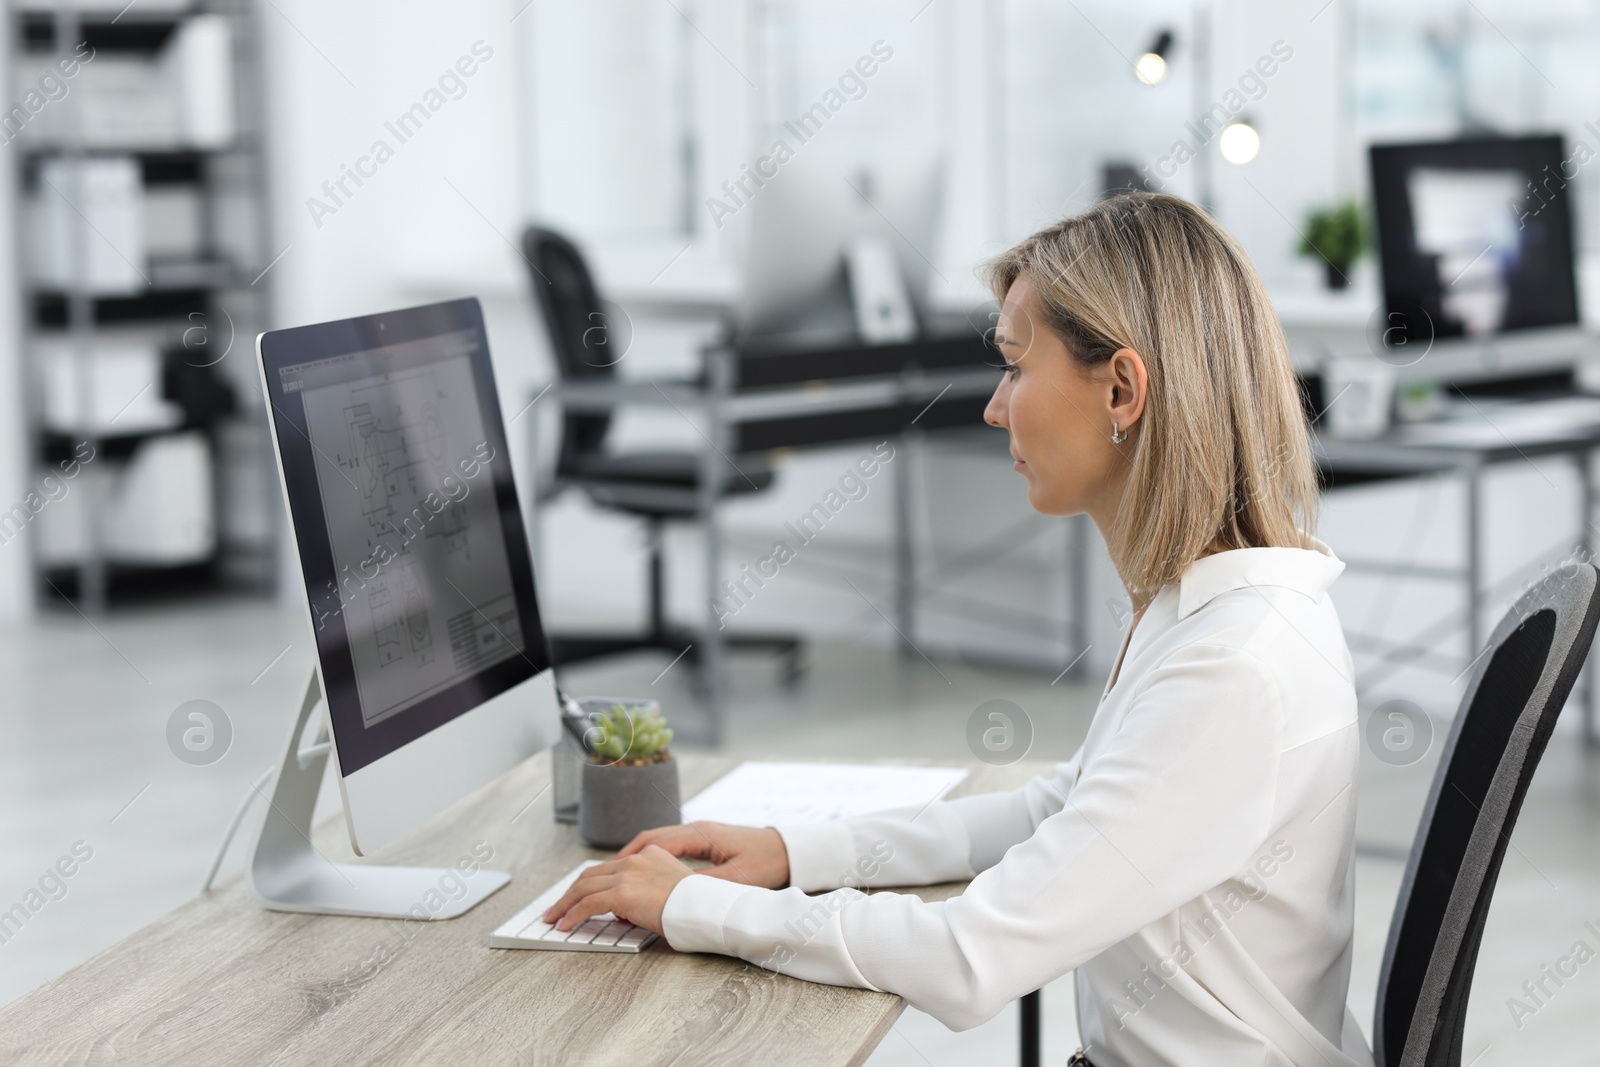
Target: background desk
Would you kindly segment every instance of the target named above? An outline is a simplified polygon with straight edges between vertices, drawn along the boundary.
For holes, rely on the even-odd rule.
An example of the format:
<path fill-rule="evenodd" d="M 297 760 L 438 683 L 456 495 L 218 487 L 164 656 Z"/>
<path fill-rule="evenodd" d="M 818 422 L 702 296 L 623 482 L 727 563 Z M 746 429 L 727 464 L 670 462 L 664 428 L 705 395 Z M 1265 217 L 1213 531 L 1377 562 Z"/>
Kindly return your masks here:
<path fill-rule="evenodd" d="M 1513 461 L 1528 462 L 1539 456 L 1562 455 L 1574 462 L 1579 482 L 1579 522 L 1574 545 L 1594 561 L 1596 549 L 1591 455 L 1600 445 L 1600 426 L 1576 427 L 1559 436 L 1519 437 L 1500 433 L 1488 435 L 1479 443 L 1408 442 L 1402 427 L 1374 440 L 1340 440 L 1321 435 L 1315 443 L 1315 452 L 1325 490 L 1397 478 L 1442 475 L 1459 476 L 1465 488 L 1463 514 L 1465 559 L 1458 565 L 1402 561 L 1344 560 L 1349 569 L 1462 582 L 1466 606 L 1460 626 L 1466 634 L 1464 664 L 1478 655 L 1485 639 L 1482 616 L 1492 591 L 1486 587 L 1483 541 L 1483 476 L 1488 467 Z M 1362 685 L 1371 685 L 1376 666 L 1401 664 L 1426 657 L 1441 638 L 1449 638 L 1459 626 L 1453 614 L 1406 644 L 1387 649 L 1378 664 L 1363 671 Z M 1596 704 L 1600 696 L 1593 669 L 1585 669 L 1581 701 L 1585 742 L 1591 746 L 1600 742 L 1596 724 Z M 1507 584 L 1526 584 L 1542 561 L 1514 572 Z M 1362 635 L 1347 634 L 1354 644 Z"/>
<path fill-rule="evenodd" d="M 488 933 L 577 862 L 605 855 L 582 846 L 573 827 L 552 823 L 548 755 L 541 755 L 437 818 L 385 855 L 394 863 L 453 864 L 483 840 L 495 850 L 489 866 L 514 872 L 513 882 L 458 920 L 413 923 L 263 911 L 240 880 L 195 900 L 0 1012 L 0 1061 L 9 1064 L 348 1064 L 699 1065 L 826 1067 L 862 1063 L 904 1009 L 898 996 L 800 982 L 730 958 L 676 954 L 660 942 L 638 956 L 488 949 Z M 1002 769 L 976 762 L 953 795 L 1014 787 L 1048 766 L 1033 760 Z M 738 763 L 733 759 L 682 757 L 684 795 L 692 795 Z M 319 850 L 338 861 L 350 853 L 341 818 L 316 831 Z M 960 884 L 918 890 L 926 900 L 953 896 Z"/>
<path fill-rule="evenodd" d="M 547 391 L 565 412 L 599 414 L 633 406 L 673 410 L 696 426 L 702 465 L 695 520 L 701 532 L 704 556 L 703 621 L 697 628 L 705 722 L 678 720 L 681 734 L 715 745 L 723 727 L 720 691 L 724 640 L 715 603 L 723 597 L 722 540 L 715 488 L 740 454 L 893 440 L 896 450 L 916 451 L 927 433 L 969 432 L 992 439 L 997 460 L 1004 456 L 1004 433 L 985 426 L 982 415 L 999 379 L 995 352 L 978 330 L 965 325 L 959 333 L 896 344 L 799 349 L 774 347 L 707 349 L 703 380 L 694 382 L 617 379 L 562 382 L 539 391 L 528 401 L 527 439 L 535 486 L 525 498 L 536 571 L 543 563 L 537 508 L 558 489 L 547 482 L 539 454 L 545 410 L 535 401 Z M 894 462 L 894 605 L 879 609 L 897 632 L 902 654 L 914 655 L 917 586 L 911 536 L 912 486 L 910 461 Z M 1071 520 L 1071 628 L 1062 662 L 1076 663 L 1087 646 L 1086 553 L 1090 535 L 1086 516 Z"/>

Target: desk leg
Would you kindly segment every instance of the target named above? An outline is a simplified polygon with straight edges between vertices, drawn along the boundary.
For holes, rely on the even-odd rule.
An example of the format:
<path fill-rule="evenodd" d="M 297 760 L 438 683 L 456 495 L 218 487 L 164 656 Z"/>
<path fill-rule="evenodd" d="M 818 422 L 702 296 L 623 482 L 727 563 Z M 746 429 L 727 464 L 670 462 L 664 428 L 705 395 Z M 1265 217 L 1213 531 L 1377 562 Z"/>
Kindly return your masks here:
<path fill-rule="evenodd" d="M 1042 995 L 1040 990 L 1034 990 L 1019 999 L 1020 1033 L 1020 1051 L 1019 1062 L 1022 1067 L 1040 1067 L 1042 1054 L 1042 1020 L 1041 1005 Z"/>
<path fill-rule="evenodd" d="M 1466 563 L 1465 571 L 1468 649 L 1465 660 L 1470 663 L 1480 652 L 1483 638 L 1481 631 L 1482 555 L 1481 509 L 1483 464 L 1473 461 L 1465 468 L 1465 541 Z"/>
<path fill-rule="evenodd" d="M 1586 449 L 1574 454 L 1580 485 L 1580 544 L 1583 550 L 1585 562 L 1595 563 L 1595 539 L 1593 526 L 1595 495 L 1592 477 L 1592 453 Z M 1582 690 L 1584 744 L 1593 749 L 1600 741 L 1596 728 L 1597 702 L 1600 698 L 1600 669 L 1593 663 L 1592 652 L 1583 672 L 1584 683 Z"/>
<path fill-rule="evenodd" d="M 721 571 L 721 539 L 716 506 L 721 485 L 730 472 L 723 457 L 728 442 L 722 419 L 724 361 L 713 354 L 707 365 L 711 380 L 705 404 L 705 447 L 701 452 L 697 500 L 697 517 L 703 540 L 705 584 L 705 622 L 699 638 L 699 686 L 707 714 L 706 745 L 719 746 L 723 739 L 723 709 L 722 705 L 724 640 L 717 609 Z"/>
<path fill-rule="evenodd" d="M 894 534 L 895 612 L 900 654 L 907 659 L 917 656 L 913 635 L 916 617 L 915 560 L 913 544 L 912 499 L 912 460 L 918 436 L 914 431 L 901 433 L 894 462 Z"/>

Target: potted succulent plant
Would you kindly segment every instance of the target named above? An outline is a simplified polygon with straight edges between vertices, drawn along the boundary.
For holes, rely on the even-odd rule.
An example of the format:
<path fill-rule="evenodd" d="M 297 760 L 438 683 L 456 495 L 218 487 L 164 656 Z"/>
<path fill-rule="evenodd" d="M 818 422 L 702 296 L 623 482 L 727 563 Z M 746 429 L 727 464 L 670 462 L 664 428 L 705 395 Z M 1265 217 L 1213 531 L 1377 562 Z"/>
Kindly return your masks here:
<path fill-rule="evenodd" d="M 1365 223 L 1359 205 L 1353 200 L 1331 209 L 1313 211 L 1308 214 L 1298 251 L 1303 255 L 1322 258 L 1328 288 L 1338 290 L 1347 287 L 1350 266 L 1366 251 L 1367 243 Z"/>
<path fill-rule="evenodd" d="M 589 740 L 590 758 L 582 767 L 578 825 L 582 839 L 597 847 L 614 848 L 622 846 L 643 830 L 682 822 L 677 765 L 667 747 L 674 736 L 654 702 L 630 706 L 615 704 L 595 717 Z"/>

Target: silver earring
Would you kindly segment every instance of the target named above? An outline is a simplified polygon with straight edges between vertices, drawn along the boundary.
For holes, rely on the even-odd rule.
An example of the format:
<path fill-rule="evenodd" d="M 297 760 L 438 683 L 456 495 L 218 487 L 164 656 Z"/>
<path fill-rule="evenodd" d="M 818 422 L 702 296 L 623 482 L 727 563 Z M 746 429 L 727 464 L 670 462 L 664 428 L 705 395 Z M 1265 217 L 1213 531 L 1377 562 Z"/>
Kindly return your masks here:
<path fill-rule="evenodd" d="M 1126 430 L 1119 429 L 1113 420 L 1113 431 L 1111 437 L 1111 442 L 1116 445 L 1119 445 L 1127 440 L 1128 435 Z"/>

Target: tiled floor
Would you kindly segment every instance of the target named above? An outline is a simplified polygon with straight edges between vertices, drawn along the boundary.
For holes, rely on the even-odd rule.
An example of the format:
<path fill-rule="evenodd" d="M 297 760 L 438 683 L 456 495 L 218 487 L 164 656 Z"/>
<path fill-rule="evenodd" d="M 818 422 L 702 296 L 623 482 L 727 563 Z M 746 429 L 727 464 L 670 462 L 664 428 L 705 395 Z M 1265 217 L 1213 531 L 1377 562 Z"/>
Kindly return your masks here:
<path fill-rule="evenodd" d="M 92 848 L 92 856 L 0 951 L 0 1003 L 11 1000 L 192 897 L 237 801 L 280 751 L 310 665 L 303 624 L 297 612 L 257 601 L 226 601 L 116 615 L 92 625 L 66 614 L 0 633 L 0 674 L 9 684 L 0 727 L 0 911 L 21 899 L 60 856 Z M 1600 962 L 1588 964 L 1536 1003 L 1520 988 L 1583 941 L 1600 951 L 1600 940 L 1583 925 L 1600 922 L 1600 764 L 1568 734 L 1559 734 L 1540 770 L 1508 855 L 1478 968 L 1464 1060 L 1479 1067 L 1518 1063 L 1557 1065 L 1594 1062 L 1594 1019 L 1600 1012 Z M 813 757 L 876 751 L 963 759 L 967 716 L 986 699 L 1009 699 L 1027 711 L 1035 726 L 1034 757 L 1066 757 L 1085 731 L 1099 685 L 949 661 L 903 660 L 876 646 L 851 643 L 814 647 L 810 672 L 794 690 L 779 687 L 772 664 L 743 656 L 732 667 L 728 752 L 741 755 Z M 1357 943 L 1350 1003 L 1369 1026 L 1377 970 L 1402 867 L 1379 853 L 1410 841 L 1432 769 L 1431 761 L 1396 769 L 1372 760 L 1362 771 L 1360 837 L 1379 848 L 1359 859 Z M 972 1031 L 954 1035 L 928 1017 L 909 1010 L 870 1062 L 877 1067 L 1011 1062 L 1017 1053 L 1015 1009 Z M 668 657 L 642 656 L 572 671 L 564 681 L 574 692 L 657 695 L 669 710 L 689 704 L 689 670 L 681 664 L 658 678 Z M 167 747 L 167 720 L 180 704 L 197 699 L 212 701 L 226 712 L 234 734 L 226 755 L 210 766 L 185 765 Z M 1046 990 L 1046 1063 L 1061 1063 L 1076 1043 L 1069 978 Z M 1512 996 L 1534 1010 L 1512 1014 Z M 223 876 L 238 870 L 237 847 Z"/>

